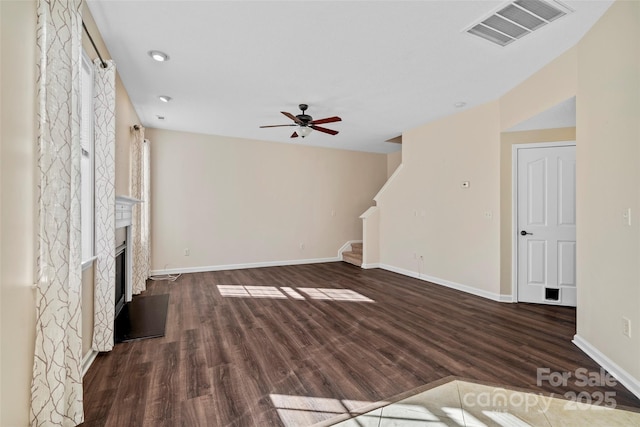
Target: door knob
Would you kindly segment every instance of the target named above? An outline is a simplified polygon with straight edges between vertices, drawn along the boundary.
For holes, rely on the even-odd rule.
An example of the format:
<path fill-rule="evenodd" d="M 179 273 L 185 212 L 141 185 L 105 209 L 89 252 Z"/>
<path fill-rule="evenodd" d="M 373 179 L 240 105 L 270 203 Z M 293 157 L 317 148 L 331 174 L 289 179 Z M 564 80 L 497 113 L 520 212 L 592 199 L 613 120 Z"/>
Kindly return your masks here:
<path fill-rule="evenodd" d="M 519 233 L 523 236 L 529 235 L 533 235 L 533 233 L 528 233 L 527 231 L 523 230 Z"/>

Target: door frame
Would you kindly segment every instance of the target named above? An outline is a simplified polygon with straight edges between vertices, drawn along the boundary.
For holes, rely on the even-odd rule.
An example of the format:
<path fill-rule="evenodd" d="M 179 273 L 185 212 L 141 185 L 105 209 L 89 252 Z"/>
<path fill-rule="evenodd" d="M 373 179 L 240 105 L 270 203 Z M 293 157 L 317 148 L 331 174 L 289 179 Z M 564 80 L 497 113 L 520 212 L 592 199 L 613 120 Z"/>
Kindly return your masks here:
<path fill-rule="evenodd" d="M 518 153 L 521 149 L 544 148 L 551 148 L 572 146 L 576 146 L 576 140 L 569 141 L 545 142 L 536 143 L 512 144 L 512 178 L 511 182 L 512 188 L 512 225 L 511 229 L 512 235 L 512 302 L 516 303 L 519 302 L 518 297 L 518 235 L 519 226 L 518 221 Z M 577 205 L 576 212 L 577 214 Z"/>

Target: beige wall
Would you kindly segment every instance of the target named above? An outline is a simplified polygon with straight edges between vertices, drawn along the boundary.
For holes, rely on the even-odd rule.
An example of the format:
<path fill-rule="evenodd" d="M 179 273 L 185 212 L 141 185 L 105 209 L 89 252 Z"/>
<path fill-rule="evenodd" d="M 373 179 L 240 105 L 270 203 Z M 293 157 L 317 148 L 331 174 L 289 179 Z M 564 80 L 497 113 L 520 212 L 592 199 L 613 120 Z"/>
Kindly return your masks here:
<path fill-rule="evenodd" d="M 387 154 L 387 179 L 391 177 L 391 176 L 402 162 L 402 150 L 394 152 Z"/>
<path fill-rule="evenodd" d="M 640 321 L 640 121 L 640 2 L 617 1 L 577 46 L 569 50 L 499 99 L 496 108 L 493 103 L 428 124 L 403 134 L 404 168 L 379 199 L 381 225 L 380 229 L 381 263 L 396 268 L 466 285 L 480 292 L 511 294 L 511 146 L 517 143 L 577 140 L 577 245 L 578 304 L 577 327 L 579 337 L 632 376 L 636 384 L 640 384 L 640 334 L 636 333 Z M 501 133 L 515 125 L 576 95 L 577 128 L 518 133 Z M 622 335 L 622 316 L 631 320 L 632 339 Z M 472 193 L 457 192 L 456 184 L 470 179 Z M 494 210 L 493 222 L 477 220 L 482 210 Z M 623 225 L 622 213 L 631 208 L 632 226 Z M 482 197 L 473 197 L 478 180 Z M 414 258 L 414 253 L 425 255 L 423 262 Z M 475 262 L 475 254 L 479 254 L 481 262 Z"/>
<path fill-rule="evenodd" d="M 493 295 L 499 295 L 499 230 L 500 212 L 499 187 L 500 171 L 499 167 L 500 151 L 498 102 L 493 102 L 403 133 L 403 168 L 378 199 L 380 209 L 380 262 L 385 265 L 471 287 Z M 470 181 L 470 188 L 461 188 L 462 181 Z M 490 213 L 493 218 L 486 218 L 484 213 Z"/>
<path fill-rule="evenodd" d="M 90 267 L 82 272 L 82 281 L 83 285 L 82 296 L 82 353 L 84 357 L 92 350 L 92 340 L 94 325 L 94 294 L 93 290 L 94 276 L 94 268 Z"/>
<path fill-rule="evenodd" d="M 576 53 L 576 47 L 570 49 L 538 71 L 529 78 L 500 98 L 500 128 L 504 133 L 510 128 L 576 95 L 576 74 L 577 70 Z"/>
<path fill-rule="evenodd" d="M 640 1 L 617 1 L 578 45 L 577 124 L 577 201 L 577 226 L 578 335 L 635 377 L 640 391 L 640 221 Z M 622 334 L 622 317 L 632 320 L 631 339 Z M 622 214 L 627 207 L 631 209 L 631 226 L 624 226 Z"/>
<path fill-rule="evenodd" d="M 35 292 L 33 288 L 35 263 L 36 161 L 36 2 L 27 0 L 11 1 L 2 0 L 0 4 L 1 28 L 1 141 L 1 214 L 0 231 L 1 235 L 0 302 L 1 306 L 0 323 L 0 371 L 1 383 L 0 426 L 28 426 L 28 413 L 35 332 Z M 122 83 L 118 82 L 116 114 L 116 185 L 118 194 L 128 194 L 129 148 L 129 126 L 138 121 Z M 93 326 L 93 272 L 91 268 L 83 273 L 83 353 L 89 350 Z M 86 8 L 83 17 L 103 56 L 110 57 Z M 96 57 L 93 50 L 84 39 L 85 48 L 90 57 Z"/>
<path fill-rule="evenodd" d="M 340 247 L 348 241 L 362 238 L 361 214 L 371 205 L 373 197 L 386 180 L 386 155 L 311 147 L 301 144 L 287 144 L 150 129 L 145 133 L 151 142 L 151 202 L 152 270 L 158 270 L 218 266 L 253 263 L 279 262 L 336 257 Z M 190 249 L 190 256 L 183 255 L 186 248 Z"/>
<path fill-rule="evenodd" d="M 575 46 L 545 66 L 529 78 L 511 90 L 499 99 L 500 109 L 501 148 L 500 157 L 501 176 L 500 181 L 500 219 L 500 269 L 501 283 L 500 287 L 502 295 L 511 295 L 512 291 L 512 169 L 512 146 L 516 144 L 566 141 L 576 141 L 576 128 L 566 128 L 516 132 L 507 132 L 508 129 L 576 95 L 577 79 L 577 50 Z"/>
<path fill-rule="evenodd" d="M 512 241 L 513 237 L 512 196 L 512 149 L 514 145 L 536 143 L 566 141 L 576 141 L 576 127 L 565 128 L 549 129 L 529 131 L 507 132 L 501 134 L 501 150 L 500 207 L 500 227 L 501 243 L 500 247 L 501 253 L 500 258 L 501 274 L 501 294 L 508 295 L 512 293 Z"/>
<path fill-rule="evenodd" d="M 486 106 L 473 109 L 428 124 L 403 134 L 404 167 L 397 181 L 389 186 L 395 190 L 385 192 L 378 204 L 390 206 L 381 212 L 381 263 L 468 286 L 497 295 L 511 295 L 511 241 L 512 237 L 511 196 L 511 148 L 513 144 L 575 140 L 575 128 L 552 129 L 532 132 L 504 132 L 510 128 L 576 95 L 577 67 L 577 48 L 572 48 L 557 58 L 497 100 L 492 115 L 485 114 Z M 491 186 L 494 181 L 498 186 L 482 188 L 483 193 L 476 198 L 468 198 L 464 209 L 459 195 L 477 194 L 478 189 L 466 170 L 470 171 Z M 471 188 L 460 192 L 451 191 L 455 188 L 445 180 L 450 176 L 458 176 L 458 181 L 471 180 Z M 497 276 L 487 276 L 485 285 L 477 286 L 478 279 L 464 281 L 464 277 L 473 278 L 483 274 L 484 270 L 498 272 Z M 486 258 L 480 264 L 455 254 L 482 252 Z M 490 210 L 493 218 L 488 221 L 483 215 Z M 422 262 L 418 257 L 425 251 L 429 253 Z M 477 221 L 480 214 L 484 221 Z M 411 217 L 417 211 L 419 217 Z"/>
<path fill-rule="evenodd" d="M 35 319 L 34 281 L 35 247 L 34 243 L 35 227 L 34 209 L 35 203 L 35 76 L 36 70 L 35 35 L 36 10 L 34 1 L 1 1 L 1 83 L 1 159 L 2 188 L 0 192 L 2 199 L 1 226 L 2 231 L 1 308 L 2 327 L 0 347 L 1 359 L 2 390 L 0 426 L 24 426 L 28 424 L 28 407 L 33 359 Z"/>

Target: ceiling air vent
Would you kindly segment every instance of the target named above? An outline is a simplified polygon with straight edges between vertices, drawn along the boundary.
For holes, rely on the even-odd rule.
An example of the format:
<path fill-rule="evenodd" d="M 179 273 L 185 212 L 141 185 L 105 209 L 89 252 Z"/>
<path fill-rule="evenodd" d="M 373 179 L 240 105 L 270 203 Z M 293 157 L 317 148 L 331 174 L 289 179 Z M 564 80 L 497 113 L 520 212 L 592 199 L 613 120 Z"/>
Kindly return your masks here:
<path fill-rule="evenodd" d="M 517 0 L 502 7 L 485 19 L 472 25 L 466 32 L 488 40 L 501 46 L 505 46 L 520 38 L 569 13 L 569 9 L 554 1 L 532 0 Z"/>

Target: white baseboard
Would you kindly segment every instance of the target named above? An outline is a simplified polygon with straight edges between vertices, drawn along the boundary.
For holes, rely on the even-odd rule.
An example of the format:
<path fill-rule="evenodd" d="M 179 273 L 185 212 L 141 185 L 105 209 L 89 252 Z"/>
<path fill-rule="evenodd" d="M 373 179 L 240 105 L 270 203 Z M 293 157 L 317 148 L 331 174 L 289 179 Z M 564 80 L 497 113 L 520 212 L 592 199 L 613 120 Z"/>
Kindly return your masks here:
<path fill-rule="evenodd" d="M 363 269 L 369 269 L 380 268 L 380 264 L 378 263 L 371 263 L 367 264 L 363 264 L 361 267 Z"/>
<path fill-rule="evenodd" d="M 380 268 L 400 274 L 426 281 L 443 286 L 488 299 L 499 302 L 513 302 L 513 299 L 511 295 L 503 295 L 479 289 L 474 287 L 427 275 L 385 264 L 380 264 L 379 267 Z"/>
<path fill-rule="evenodd" d="M 177 274 L 192 273 L 216 271 L 243 269 L 268 267 L 298 265 L 341 261 L 341 257 L 331 257 L 329 258 L 301 259 L 297 260 L 274 261 L 251 263 L 234 264 L 191 267 L 175 268 L 159 270 L 153 270 L 149 273 L 152 276 L 170 274 Z"/>
<path fill-rule="evenodd" d="M 507 294 L 501 294 L 500 297 L 500 302 L 511 303 L 517 303 L 518 301 L 514 299 L 513 295 Z"/>
<path fill-rule="evenodd" d="M 379 264 L 379 268 L 389 271 L 397 273 L 402 275 L 411 277 L 415 278 L 419 278 L 419 274 L 415 272 L 397 267 L 385 264 Z"/>
<path fill-rule="evenodd" d="M 581 350 L 597 363 L 605 369 L 624 386 L 636 396 L 640 399 L 640 381 L 627 372 L 586 340 L 577 334 L 576 333 L 572 342 Z"/>
<path fill-rule="evenodd" d="M 84 376 L 87 372 L 90 367 L 98 354 L 98 352 L 92 349 L 90 349 L 88 353 L 83 357 L 82 364 L 82 376 Z"/>

